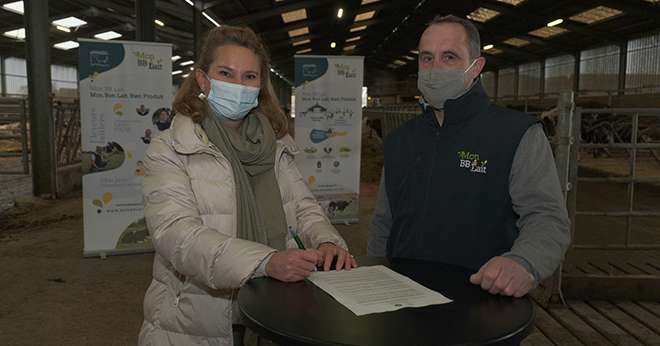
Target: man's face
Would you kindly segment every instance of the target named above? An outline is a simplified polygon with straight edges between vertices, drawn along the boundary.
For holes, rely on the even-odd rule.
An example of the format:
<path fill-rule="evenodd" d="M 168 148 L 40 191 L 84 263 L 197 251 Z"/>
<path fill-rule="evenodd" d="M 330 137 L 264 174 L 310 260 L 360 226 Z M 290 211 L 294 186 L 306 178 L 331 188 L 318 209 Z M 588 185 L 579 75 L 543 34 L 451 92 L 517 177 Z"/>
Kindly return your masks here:
<path fill-rule="evenodd" d="M 467 34 L 463 27 L 459 24 L 451 23 L 443 23 L 429 26 L 421 36 L 419 44 L 419 70 L 440 69 L 451 69 L 465 71 L 472 63 L 474 59 L 470 57 L 468 46 L 468 39 Z M 474 79 L 479 75 L 484 64 L 484 59 L 480 57 L 474 64 L 465 74 L 465 87 L 468 88 Z"/>

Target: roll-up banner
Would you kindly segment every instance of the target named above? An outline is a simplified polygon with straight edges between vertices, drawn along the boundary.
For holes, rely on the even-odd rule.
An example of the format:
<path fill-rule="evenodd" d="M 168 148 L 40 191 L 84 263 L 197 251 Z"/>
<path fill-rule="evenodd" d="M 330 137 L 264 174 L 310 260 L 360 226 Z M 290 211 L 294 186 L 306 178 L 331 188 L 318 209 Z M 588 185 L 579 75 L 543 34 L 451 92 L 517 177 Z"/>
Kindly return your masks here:
<path fill-rule="evenodd" d="M 152 138 L 169 127 L 173 114 L 171 109 L 172 81 L 171 45 L 151 42 L 110 41 L 79 39 L 79 80 L 83 185 L 84 237 L 83 255 L 89 256 L 151 251 L 152 247 L 144 220 L 142 189 L 144 170 L 142 160 L 144 153 Z"/>
<path fill-rule="evenodd" d="M 363 57 L 353 56 L 320 56 L 304 55 L 295 57 L 295 140 L 301 152 L 296 158 L 298 168 L 315 196 L 333 223 L 352 223 L 358 221 L 359 211 L 359 198 L 361 143 L 363 67 Z"/>

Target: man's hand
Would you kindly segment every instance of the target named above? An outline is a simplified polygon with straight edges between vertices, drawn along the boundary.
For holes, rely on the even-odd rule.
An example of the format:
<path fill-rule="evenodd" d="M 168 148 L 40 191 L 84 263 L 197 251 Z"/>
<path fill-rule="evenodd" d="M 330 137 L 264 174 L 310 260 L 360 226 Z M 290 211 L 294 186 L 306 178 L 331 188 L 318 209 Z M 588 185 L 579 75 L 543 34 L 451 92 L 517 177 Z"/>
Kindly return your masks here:
<path fill-rule="evenodd" d="M 277 279 L 281 281 L 290 282 L 298 281 L 302 280 L 311 274 L 316 268 L 316 264 L 322 257 L 321 251 L 315 250 L 307 250 L 290 249 L 283 251 L 279 251 L 273 254 L 266 265 L 266 274 L 270 277 Z"/>
<path fill-rule="evenodd" d="M 317 248 L 322 254 L 319 264 L 323 263 L 323 271 L 327 271 L 330 270 L 334 257 L 336 256 L 337 260 L 334 268 L 338 271 L 343 268 L 347 270 L 357 267 L 357 263 L 353 257 L 346 250 L 331 243 L 323 243 Z"/>
<path fill-rule="evenodd" d="M 492 294 L 498 294 L 508 296 L 521 297 L 528 293 L 535 285 L 535 281 L 533 275 L 526 270 L 522 265 L 509 258 L 500 256 L 497 256 L 492 258 L 480 268 L 478 272 L 470 276 L 470 282 L 476 285 L 480 285 L 482 289 L 487 291 Z"/>

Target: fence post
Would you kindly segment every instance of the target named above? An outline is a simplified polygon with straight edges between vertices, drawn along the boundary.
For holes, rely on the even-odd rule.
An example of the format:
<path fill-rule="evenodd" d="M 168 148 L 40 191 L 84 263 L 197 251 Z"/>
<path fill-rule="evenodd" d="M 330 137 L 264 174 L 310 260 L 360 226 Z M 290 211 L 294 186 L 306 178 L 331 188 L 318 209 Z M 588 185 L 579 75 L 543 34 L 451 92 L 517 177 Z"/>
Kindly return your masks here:
<path fill-rule="evenodd" d="M 570 164 L 570 153 L 573 142 L 573 135 L 572 130 L 574 111 L 574 96 L 573 92 L 564 92 L 560 94 L 558 101 L 558 113 L 556 137 L 557 141 L 557 145 L 555 153 L 555 161 L 562 190 L 566 198 L 570 188 L 569 176 Z"/>
<path fill-rule="evenodd" d="M 21 130 L 21 140 L 22 154 L 23 174 L 30 174 L 29 148 L 28 143 L 28 132 L 27 125 L 28 123 L 27 118 L 26 99 L 22 98 L 19 103 L 19 114 Z"/>
<path fill-rule="evenodd" d="M 556 137 L 555 162 L 562 191 L 566 200 L 572 228 L 574 224 L 574 208 L 571 213 L 570 201 L 575 192 L 575 184 L 576 180 L 572 173 L 573 169 L 577 172 L 577 153 L 575 144 L 579 137 L 579 122 L 577 131 L 575 127 L 576 112 L 574 100 L 574 93 L 570 91 L 560 93 L 557 106 L 558 116 L 556 130 Z M 553 275 L 542 283 L 543 289 L 535 292 L 534 296 L 540 305 L 545 306 L 549 304 L 565 303 L 561 289 L 562 263 Z"/>

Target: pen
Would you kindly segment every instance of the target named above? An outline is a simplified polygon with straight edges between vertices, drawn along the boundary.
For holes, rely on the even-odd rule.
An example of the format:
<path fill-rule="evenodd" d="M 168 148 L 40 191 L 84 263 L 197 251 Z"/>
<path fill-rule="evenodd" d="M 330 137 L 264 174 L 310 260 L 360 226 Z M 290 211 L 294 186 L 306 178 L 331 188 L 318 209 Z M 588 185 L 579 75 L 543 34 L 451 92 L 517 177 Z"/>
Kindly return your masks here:
<path fill-rule="evenodd" d="M 290 226 L 288 226 L 288 230 L 290 234 L 295 241 L 297 245 L 300 250 L 305 250 L 305 247 L 303 243 L 299 237 L 296 232 L 294 232 L 292 227 Z M 313 271 L 317 271 L 317 269 L 315 266 Z"/>
<path fill-rule="evenodd" d="M 305 250 L 305 247 L 303 243 L 297 234 L 297 233 L 294 232 L 292 226 L 288 226 L 288 229 L 290 234 L 295 241 L 299 249 L 304 250 Z"/>

